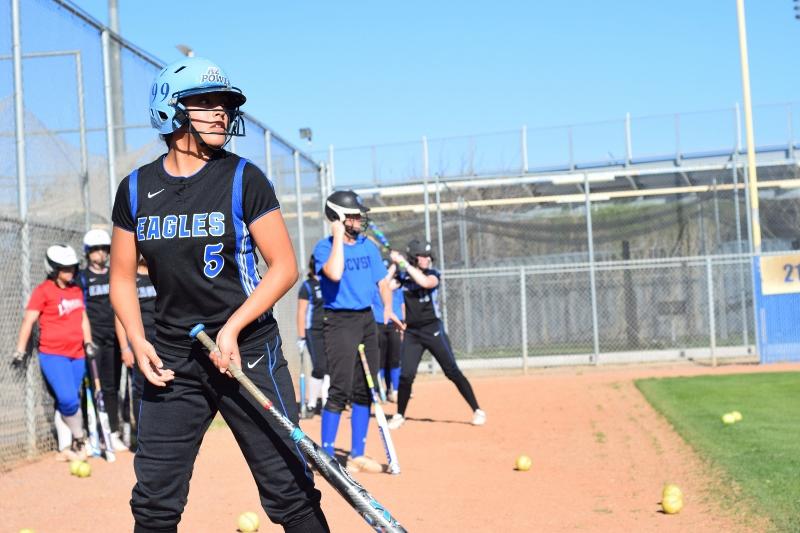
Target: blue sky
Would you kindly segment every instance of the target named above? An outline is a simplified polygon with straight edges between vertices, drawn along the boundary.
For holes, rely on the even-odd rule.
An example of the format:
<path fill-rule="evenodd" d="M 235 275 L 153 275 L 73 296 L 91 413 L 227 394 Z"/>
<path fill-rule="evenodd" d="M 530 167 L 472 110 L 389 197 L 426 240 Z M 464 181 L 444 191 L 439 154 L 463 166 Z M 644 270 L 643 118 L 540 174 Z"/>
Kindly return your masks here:
<path fill-rule="evenodd" d="M 424 2 L 312 1 L 305 2 L 174 0 L 168 2 L 119 0 L 121 31 L 126 38 L 167 62 L 180 58 L 174 44 L 187 43 L 200 55 L 216 60 L 248 95 L 247 110 L 290 140 L 299 143 L 297 128 L 309 126 L 314 130 L 314 150 L 332 143 L 340 147 L 514 129 L 526 124 L 531 128 L 624 117 L 626 111 L 638 115 L 730 107 L 742 97 L 734 0 L 650 2 L 627 0 L 603 2 L 581 0 L 567 1 Z M 753 99 L 756 104 L 800 100 L 796 51 L 800 48 L 800 21 L 795 20 L 791 0 L 749 1 L 747 7 Z M 104 23 L 108 20 L 105 0 L 77 0 L 77 4 Z"/>

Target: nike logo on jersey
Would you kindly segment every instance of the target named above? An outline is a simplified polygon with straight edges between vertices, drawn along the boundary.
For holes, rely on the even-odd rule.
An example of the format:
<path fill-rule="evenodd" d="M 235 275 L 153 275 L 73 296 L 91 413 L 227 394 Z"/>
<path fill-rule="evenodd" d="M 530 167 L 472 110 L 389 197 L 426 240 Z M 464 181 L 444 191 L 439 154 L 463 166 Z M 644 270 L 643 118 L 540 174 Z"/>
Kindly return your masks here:
<path fill-rule="evenodd" d="M 162 189 L 154 193 L 148 192 L 148 199 L 150 199 L 154 197 L 159 194 L 165 190 L 163 187 Z"/>
<path fill-rule="evenodd" d="M 438 331 L 437 331 L 433 333 L 434 336 L 438 336 L 440 332 Z"/>
<path fill-rule="evenodd" d="M 263 360 L 264 355 L 263 355 L 260 357 L 255 361 L 251 363 L 247 363 L 248 370 L 253 368 L 259 363 L 262 358 Z"/>
<path fill-rule="evenodd" d="M 89 281 L 90 282 L 95 282 L 97 278 L 91 278 L 90 276 Z"/>

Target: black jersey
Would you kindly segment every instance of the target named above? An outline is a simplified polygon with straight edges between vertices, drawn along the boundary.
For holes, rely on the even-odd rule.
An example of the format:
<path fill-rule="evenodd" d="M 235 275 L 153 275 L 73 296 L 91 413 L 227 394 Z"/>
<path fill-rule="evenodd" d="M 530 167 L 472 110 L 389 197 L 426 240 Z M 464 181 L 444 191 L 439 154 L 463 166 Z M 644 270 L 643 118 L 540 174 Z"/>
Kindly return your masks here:
<path fill-rule="evenodd" d="M 319 280 L 315 278 L 307 278 L 302 284 L 298 293 L 298 299 L 308 300 L 308 305 L 305 320 L 306 329 L 321 331 L 323 327 L 324 300 L 323 300 L 321 288 Z"/>
<path fill-rule="evenodd" d="M 151 331 L 155 326 L 155 308 L 156 292 L 151 280 L 147 274 L 141 274 L 137 272 L 136 279 L 137 290 L 143 326 L 146 331 Z"/>
<path fill-rule="evenodd" d="M 406 322 L 408 327 L 420 327 L 435 322 L 440 319 L 438 296 L 439 285 L 432 289 L 427 289 L 419 286 L 407 272 L 402 272 L 397 276 L 402 285 L 405 305 L 406 306 L 405 313 Z M 434 269 L 422 269 L 424 276 L 433 275 L 440 279 L 440 273 Z"/>
<path fill-rule="evenodd" d="M 115 335 L 115 316 L 110 302 L 109 289 L 109 272 L 98 274 L 87 268 L 80 271 L 77 281 L 83 292 L 86 309 L 92 331 L 94 337 L 106 337 Z"/>
<path fill-rule="evenodd" d="M 247 226 L 264 215 L 280 207 L 271 183 L 256 166 L 234 154 L 221 151 L 193 176 L 184 178 L 169 175 L 163 167 L 163 157 L 136 170 L 122 181 L 117 192 L 112 218 L 115 226 L 134 233 L 138 250 L 148 262 L 149 274 L 156 291 L 155 314 L 156 332 L 160 346 L 183 351 L 192 344 L 188 334 L 196 323 L 204 323 L 212 339 L 231 315 L 255 289 L 260 280 L 257 267 L 258 257 Z M 261 345 L 278 326 L 270 310 L 243 330 L 238 338 L 241 350 Z"/>

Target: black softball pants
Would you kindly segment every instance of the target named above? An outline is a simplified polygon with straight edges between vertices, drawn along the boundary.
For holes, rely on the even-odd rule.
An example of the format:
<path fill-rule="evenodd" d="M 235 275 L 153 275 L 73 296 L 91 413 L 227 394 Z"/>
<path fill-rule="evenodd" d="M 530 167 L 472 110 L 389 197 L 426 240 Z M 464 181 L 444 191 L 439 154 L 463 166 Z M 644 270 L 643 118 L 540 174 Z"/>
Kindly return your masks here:
<path fill-rule="evenodd" d="M 453 382 L 472 410 L 477 410 L 479 406 L 470 383 L 458 367 L 447 335 L 444 329 L 443 324 L 440 320 L 433 323 L 420 327 L 406 329 L 401 348 L 401 374 L 398 392 L 398 413 L 404 416 L 410 398 L 412 387 L 424 350 L 428 349 L 441 367 L 446 377 Z"/>
<path fill-rule="evenodd" d="M 175 379 L 162 389 L 145 382 L 138 428 L 138 447 L 134 461 L 137 482 L 132 491 L 131 506 L 136 523 L 134 533 L 155 532 L 175 532 L 187 500 L 194 462 L 205 433 L 218 409 L 233 433 L 246 460 L 257 485 L 262 506 L 272 522 L 282 525 L 286 531 L 320 532 L 329 530 L 320 506 L 320 493 L 314 486 L 313 476 L 297 446 L 234 379 L 220 373 L 213 365 L 199 342 L 195 342 L 187 353 L 177 356 L 155 346 L 165 366 L 175 372 Z M 278 335 L 273 335 L 262 349 L 241 351 L 243 371 L 286 417 L 297 423 L 296 400 L 291 378 Z"/>
<path fill-rule="evenodd" d="M 325 314 L 323 332 L 330 384 L 328 399 L 324 409 L 334 413 L 341 413 L 348 402 L 370 406 L 372 399 L 358 352 L 358 345 L 363 343 L 373 382 L 377 383 L 377 371 L 379 363 L 379 356 L 376 326 L 371 309 L 355 311 L 326 309 Z"/>

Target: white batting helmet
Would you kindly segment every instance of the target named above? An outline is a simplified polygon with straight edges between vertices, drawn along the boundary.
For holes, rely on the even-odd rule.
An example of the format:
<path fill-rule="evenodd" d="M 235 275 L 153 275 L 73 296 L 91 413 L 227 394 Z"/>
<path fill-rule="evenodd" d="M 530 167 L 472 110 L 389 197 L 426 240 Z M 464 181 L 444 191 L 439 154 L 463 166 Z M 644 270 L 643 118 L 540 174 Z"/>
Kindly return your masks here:
<path fill-rule="evenodd" d="M 46 273 L 49 277 L 60 269 L 70 267 L 78 267 L 79 261 L 75 250 L 69 245 L 58 244 L 51 246 L 47 249 L 44 263 Z"/>
<path fill-rule="evenodd" d="M 104 229 L 92 229 L 85 234 L 83 238 L 84 252 L 88 253 L 90 248 L 102 246 L 111 246 L 111 237 Z"/>

